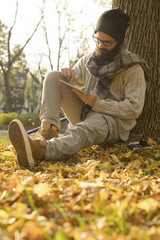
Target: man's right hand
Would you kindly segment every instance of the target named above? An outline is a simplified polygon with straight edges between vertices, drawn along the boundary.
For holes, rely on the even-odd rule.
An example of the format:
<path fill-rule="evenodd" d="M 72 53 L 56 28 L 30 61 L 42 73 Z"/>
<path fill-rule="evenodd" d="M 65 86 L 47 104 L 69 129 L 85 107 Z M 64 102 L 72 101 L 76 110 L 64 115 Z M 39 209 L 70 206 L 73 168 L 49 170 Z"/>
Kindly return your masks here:
<path fill-rule="evenodd" d="M 71 68 L 62 68 L 61 71 L 61 75 L 67 80 L 71 83 L 73 83 L 75 79 L 74 70 Z"/>

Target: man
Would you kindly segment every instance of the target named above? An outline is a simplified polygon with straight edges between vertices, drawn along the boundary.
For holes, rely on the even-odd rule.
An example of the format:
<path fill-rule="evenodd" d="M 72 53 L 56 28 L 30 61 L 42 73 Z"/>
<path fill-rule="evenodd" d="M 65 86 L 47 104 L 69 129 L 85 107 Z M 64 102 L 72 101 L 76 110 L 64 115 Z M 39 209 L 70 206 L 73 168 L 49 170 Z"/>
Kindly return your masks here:
<path fill-rule="evenodd" d="M 9 137 L 17 153 L 19 164 L 24 167 L 31 169 L 43 160 L 54 160 L 59 159 L 63 156 L 75 153 L 81 149 L 95 144 L 108 143 L 114 143 L 121 140 L 125 141 L 128 139 L 130 131 L 136 124 L 136 120 L 142 111 L 144 104 L 146 85 L 142 66 L 145 66 L 145 62 L 137 55 L 126 50 L 124 46 L 124 39 L 126 30 L 129 24 L 130 17 L 120 9 L 113 9 L 103 13 L 98 20 L 93 37 L 96 43 L 96 47 L 95 51 L 81 58 L 73 69 L 69 68 L 64 68 L 59 72 L 50 72 L 46 77 L 44 81 L 40 118 L 41 120 L 41 129 L 35 139 L 28 137 L 22 124 L 19 120 L 13 120 L 9 126 Z M 58 138 L 58 132 L 60 125 L 59 114 L 61 108 L 73 126 L 62 136 Z M 59 80 L 63 78 L 71 83 L 84 83 L 84 94 L 67 86 Z"/>

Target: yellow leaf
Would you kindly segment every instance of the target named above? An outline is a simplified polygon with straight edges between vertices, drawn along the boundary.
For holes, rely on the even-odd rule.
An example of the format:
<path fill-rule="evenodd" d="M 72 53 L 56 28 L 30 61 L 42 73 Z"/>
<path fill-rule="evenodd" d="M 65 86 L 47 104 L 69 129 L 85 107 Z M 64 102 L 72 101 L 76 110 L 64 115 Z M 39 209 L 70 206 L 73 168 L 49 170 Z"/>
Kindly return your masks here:
<path fill-rule="evenodd" d="M 125 199 L 121 201 L 119 201 L 121 202 L 117 201 L 117 205 L 118 209 L 117 207 L 117 213 L 119 217 L 122 217 L 125 210 L 128 206 L 129 204 L 129 199 Z"/>
<path fill-rule="evenodd" d="M 104 185 L 104 183 L 102 182 L 95 183 L 93 182 L 80 182 L 80 187 L 83 188 L 92 188 L 103 187 Z"/>
<path fill-rule="evenodd" d="M 25 214 L 27 209 L 27 205 L 23 203 L 19 202 L 16 203 L 16 208 L 13 210 L 12 211 L 11 215 L 12 213 L 12 217 L 20 218 L 21 217 Z"/>
<path fill-rule="evenodd" d="M 150 212 L 153 208 L 153 207 L 155 204 L 156 203 L 154 199 L 152 198 L 147 198 L 147 199 L 139 201 L 138 205 L 137 203 L 138 208 L 143 209 L 141 210 L 146 210 L 146 212 Z"/>
<path fill-rule="evenodd" d="M 154 169 L 152 170 L 159 168 L 160 164 L 160 162 L 155 163 L 151 164 L 148 168 L 150 169 Z"/>
<path fill-rule="evenodd" d="M 103 189 L 104 190 L 99 191 L 100 199 L 102 201 L 103 201 L 107 200 L 109 195 L 108 192 Z"/>
<path fill-rule="evenodd" d="M 133 151 L 128 151 L 128 152 L 124 154 L 124 156 L 125 158 L 129 158 L 131 156 L 132 152 Z"/>
<path fill-rule="evenodd" d="M 9 158 L 14 158 L 15 156 L 15 154 L 11 151 L 4 151 L 2 154 L 2 156 Z"/>
<path fill-rule="evenodd" d="M 33 189 L 34 191 L 38 196 L 39 197 L 41 197 L 47 194 L 48 193 L 52 190 L 48 185 L 49 184 L 44 183 L 40 183 L 36 185 L 35 185 Z"/>
<path fill-rule="evenodd" d="M 24 219 L 18 219 L 18 220 L 13 223 L 14 224 L 8 225 L 7 230 L 9 232 L 14 232 L 20 228 L 24 225 Z"/>
<path fill-rule="evenodd" d="M 113 154 L 111 154 L 112 159 L 117 162 L 119 162 L 119 160 L 117 156 Z"/>
<path fill-rule="evenodd" d="M 0 211 L 0 219 L 8 219 L 9 218 L 9 214 L 5 211 L 2 209 Z"/>
<path fill-rule="evenodd" d="M 22 193 L 24 190 L 25 189 L 23 185 L 22 184 L 18 184 L 16 188 L 16 192 L 18 193 Z"/>
<path fill-rule="evenodd" d="M 140 231 L 140 228 L 142 227 L 138 226 L 132 226 L 130 232 L 131 230 L 131 234 L 134 239 L 136 239 Z"/>
<path fill-rule="evenodd" d="M 62 168 L 65 170 L 65 171 L 70 172 L 73 173 L 71 172 L 75 172 L 75 170 L 73 168 L 69 167 Z"/>
<path fill-rule="evenodd" d="M 106 173 L 104 171 L 100 171 L 100 174 L 99 179 L 101 179 L 106 180 L 107 176 L 106 178 Z"/>

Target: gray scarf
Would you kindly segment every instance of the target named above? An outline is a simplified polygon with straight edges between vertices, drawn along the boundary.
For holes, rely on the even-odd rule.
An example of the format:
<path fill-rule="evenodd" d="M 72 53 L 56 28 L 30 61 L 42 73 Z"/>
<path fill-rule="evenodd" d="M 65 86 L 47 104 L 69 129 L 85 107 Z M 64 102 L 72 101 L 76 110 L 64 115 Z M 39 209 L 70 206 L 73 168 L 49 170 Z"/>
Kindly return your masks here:
<path fill-rule="evenodd" d="M 99 78 L 99 79 L 93 90 L 94 91 L 96 92 L 100 99 L 104 99 L 108 93 L 109 91 L 110 85 L 114 76 L 123 70 L 123 68 L 128 67 L 126 66 L 131 66 L 137 63 L 141 64 L 143 67 L 146 66 L 146 62 L 140 57 L 137 54 L 129 52 L 129 51 L 124 48 L 124 46 L 122 46 L 122 47 L 119 54 L 115 57 L 113 61 L 105 65 L 101 66 L 97 65 L 95 53 L 92 54 L 86 65 L 86 67 L 90 74 L 95 77 Z"/>

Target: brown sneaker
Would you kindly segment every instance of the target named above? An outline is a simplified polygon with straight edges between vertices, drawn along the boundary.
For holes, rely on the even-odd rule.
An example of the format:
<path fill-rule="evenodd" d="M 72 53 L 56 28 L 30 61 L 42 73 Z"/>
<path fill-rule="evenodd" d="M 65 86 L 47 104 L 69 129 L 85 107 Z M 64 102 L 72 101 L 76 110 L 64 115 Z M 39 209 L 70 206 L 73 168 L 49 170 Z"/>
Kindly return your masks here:
<path fill-rule="evenodd" d="M 58 128 L 55 126 L 46 121 L 43 121 L 41 124 L 41 128 L 37 133 L 35 137 L 36 139 L 41 141 L 45 140 L 49 140 L 54 137 L 56 137 L 57 139 L 58 135 Z"/>
<path fill-rule="evenodd" d="M 8 131 L 9 136 L 10 140 L 14 147 L 17 153 L 17 157 L 20 165 L 26 168 L 31 169 L 35 167 L 40 161 L 44 160 L 45 156 L 47 141 L 43 141 L 43 142 L 35 140 L 32 140 L 27 134 L 24 128 L 22 123 L 17 119 L 15 119 L 9 124 Z"/>

